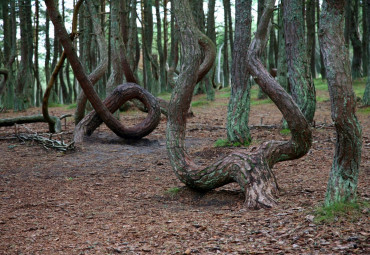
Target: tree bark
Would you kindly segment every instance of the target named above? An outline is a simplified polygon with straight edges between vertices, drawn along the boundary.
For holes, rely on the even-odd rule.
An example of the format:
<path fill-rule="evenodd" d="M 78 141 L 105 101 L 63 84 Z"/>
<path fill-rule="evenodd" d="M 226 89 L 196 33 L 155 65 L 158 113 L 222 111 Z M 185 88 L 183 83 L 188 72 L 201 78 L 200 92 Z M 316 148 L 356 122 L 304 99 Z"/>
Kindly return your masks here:
<path fill-rule="evenodd" d="M 352 87 L 352 82 L 350 70 L 349 52 L 345 45 L 345 40 L 343 32 L 344 22 L 345 0 L 336 1 L 332 0 L 324 0 L 320 19 L 321 19 L 319 34 L 319 39 L 322 53 L 324 58 L 327 74 L 331 105 L 332 117 L 336 130 L 336 139 L 335 152 L 326 193 L 325 204 L 328 205 L 339 202 L 355 201 L 356 197 L 357 186 L 361 155 L 361 148 L 362 142 L 360 125 L 355 114 L 356 102 L 355 96 Z"/>
<path fill-rule="evenodd" d="M 24 110 L 33 104 L 31 95 L 31 90 L 33 82 L 32 68 L 33 68 L 32 58 L 33 54 L 33 35 L 31 15 L 31 0 L 24 0 L 19 2 L 19 11 L 21 34 L 21 61 L 19 70 L 17 78 L 16 95 L 16 100 L 15 111 L 22 111 Z"/>
<path fill-rule="evenodd" d="M 98 17 L 93 5 L 90 1 L 87 4 L 93 23 L 93 28 L 97 39 L 100 56 L 100 61 L 94 70 L 90 74 L 88 78 L 93 83 L 91 84 L 96 84 L 99 79 L 103 76 L 106 71 L 108 67 L 108 56 L 106 52 L 107 46 L 102 29 L 98 21 Z M 85 115 L 85 111 L 87 100 L 87 98 L 83 90 L 77 97 L 77 106 L 75 114 L 75 123 L 76 125 L 82 120 Z"/>
<path fill-rule="evenodd" d="M 307 52 L 308 58 L 310 65 L 310 69 L 312 78 L 316 78 L 315 59 L 315 50 L 316 46 L 315 39 L 315 1 L 319 1 L 317 0 L 308 0 L 306 5 L 307 7 L 307 13 L 306 11 L 307 16 L 306 20 L 307 26 Z"/>
<path fill-rule="evenodd" d="M 313 123 L 314 113 L 315 115 L 316 101 L 315 88 L 311 76 L 309 63 L 307 53 L 307 47 L 304 34 L 304 20 L 301 14 L 302 8 L 303 0 L 284 0 L 284 20 L 285 36 L 286 46 L 285 44 L 286 51 L 291 94 L 309 123 Z"/>
<path fill-rule="evenodd" d="M 163 49 L 162 44 L 162 30 L 160 12 L 159 0 L 155 0 L 156 13 L 157 25 L 157 47 L 159 58 L 159 71 L 160 75 L 159 78 L 159 94 L 163 89 L 163 91 L 167 88 L 167 84 L 165 62 L 165 58 Z"/>
<path fill-rule="evenodd" d="M 231 78 L 231 97 L 228 105 L 227 122 L 227 136 L 229 141 L 233 143 L 248 144 L 250 143 L 251 139 L 250 131 L 248 126 L 250 107 L 250 91 L 251 87 L 250 74 L 247 70 L 247 53 L 251 38 L 251 24 L 252 20 L 251 11 L 252 0 L 236 0 L 235 33 L 235 38 L 233 56 Z"/>
<path fill-rule="evenodd" d="M 320 69 L 321 79 L 326 79 L 326 72 L 323 57 L 321 50 L 320 51 Z M 316 6 L 317 12 L 316 10 L 317 18 L 317 30 L 319 30 L 320 26 L 320 5 L 319 1 L 316 1 Z M 348 45 L 348 44 L 349 43 L 345 44 Z"/>
<path fill-rule="evenodd" d="M 367 5 L 367 0 L 362 0 L 362 28 L 363 32 L 362 37 L 362 57 L 363 75 L 364 77 L 369 76 L 370 76 L 370 73 L 368 73 L 368 60 L 370 56 L 368 50 L 369 41 L 365 38 L 368 38 L 369 29 L 368 31 L 368 19 L 369 13 L 368 13 L 370 10 Z"/>
<path fill-rule="evenodd" d="M 192 17 L 188 0 L 180 0 L 174 2 L 173 8 L 180 28 L 183 62 L 181 71 L 171 98 L 166 131 L 168 155 L 176 176 L 189 187 L 197 190 L 204 191 L 216 188 L 232 182 L 238 182 L 246 196 L 245 201 L 246 206 L 251 208 L 272 207 L 277 203 L 274 197 L 277 191 L 277 185 L 271 169 L 276 162 L 297 158 L 306 154 L 311 145 L 311 132 L 304 117 L 292 99 L 276 82 L 259 60 L 256 54 L 261 48 L 265 44 L 268 24 L 271 18 L 274 6 L 274 1 L 269 1 L 266 7 L 265 15 L 263 15 L 256 35 L 248 51 L 248 70 L 257 77 L 260 85 L 264 90 L 277 105 L 287 120 L 292 131 L 292 140 L 285 142 L 279 142 L 273 141 L 265 143 L 250 153 L 236 152 L 203 169 L 195 164 L 186 151 L 184 143 L 186 124 L 186 113 L 190 106 L 191 98 L 196 83 L 201 61 L 201 52 L 198 43 L 199 32 Z"/>
<path fill-rule="evenodd" d="M 104 122 L 114 133 L 123 138 L 127 138 L 127 133 L 125 132 L 125 128 L 110 112 L 106 105 L 102 103 L 97 94 L 94 90 L 92 83 L 86 74 L 85 70 L 78 58 L 75 50 L 68 35 L 66 30 L 61 21 L 61 17 L 56 8 L 54 4 L 53 0 L 45 0 L 46 5 L 48 14 L 54 25 L 55 30 L 61 43 L 63 46 L 69 61 L 76 77 L 90 102 L 99 116 Z"/>
<path fill-rule="evenodd" d="M 370 43 L 368 43 L 368 56 L 369 56 L 367 60 L 368 62 L 367 69 L 368 67 L 368 72 L 367 81 L 363 97 L 363 104 L 367 106 L 370 106 Z M 369 42 L 370 38 L 370 16 L 368 13 L 367 18 L 367 42 Z M 370 10 L 370 0 L 366 0 L 367 10 Z"/>
<path fill-rule="evenodd" d="M 351 9 L 350 30 L 350 37 L 351 43 L 353 47 L 352 70 L 352 78 L 355 79 L 362 77 L 362 43 L 360 39 L 359 30 L 359 0 L 352 0 L 351 3 Z"/>

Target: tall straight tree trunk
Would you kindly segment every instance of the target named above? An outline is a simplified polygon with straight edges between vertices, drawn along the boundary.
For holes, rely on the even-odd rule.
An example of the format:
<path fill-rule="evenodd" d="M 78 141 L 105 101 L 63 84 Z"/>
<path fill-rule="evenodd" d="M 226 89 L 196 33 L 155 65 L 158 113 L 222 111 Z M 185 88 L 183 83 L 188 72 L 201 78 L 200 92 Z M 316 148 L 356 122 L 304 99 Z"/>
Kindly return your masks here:
<path fill-rule="evenodd" d="M 229 21 L 227 7 L 230 3 L 230 0 L 223 0 L 224 8 L 224 35 L 223 54 L 223 87 L 227 87 L 230 85 L 229 82 L 230 77 L 229 74 L 229 31 L 228 33 L 229 27 L 228 23 Z"/>
<path fill-rule="evenodd" d="M 368 43 L 368 49 L 367 47 L 368 52 L 368 56 L 367 61 L 368 62 L 367 67 L 368 68 L 367 71 L 368 76 L 367 77 L 367 81 L 363 97 L 363 101 L 364 105 L 369 106 L 370 106 L 370 43 Z M 368 13 L 367 18 L 367 38 L 364 39 L 368 42 L 369 42 L 370 38 L 370 16 Z M 362 4 L 366 4 L 367 10 L 370 10 L 370 0 L 366 0 L 366 2 Z"/>
<path fill-rule="evenodd" d="M 42 96 L 43 95 L 41 85 L 39 73 L 39 58 L 38 53 L 39 33 L 39 1 L 37 0 L 35 2 L 35 34 L 34 61 L 34 70 L 36 85 L 36 106 L 39 107 Z"/>
<path fill-rule="evenodd" d="M 321 20 L 319 37 L 321 49 L 323 54 L 326 68 L 328 71 L 328 82 L 331 104 L 332 117 L 336 130 L 336 139 L 335 152 L 326 193 L 325 204 L 330 205 L 339 202 L 345 202 L 354 201 L 356 197 L 358 178 L 361 156 L 361 148 L 362 144 L 361 129 L 360 125 L 355 114 L 356 102 L 355 96 L 352 87 L 352 82 L 350 70 L 349 52 L 345 45 L 345 40 L 343 32 L 344 24 L 345 0 L 324 0 L 321 16 Z"/>
<path fill-rule="evenodd" d="M 142 19 L 143 23 L 142 32 L 143 57 L 144 77 L 144 87 L 148 89 L 152 93 L 157 96 L 158 90 L 157 84 L 154 78 L 154 73 L 153 73 L 151 60 L 152 56 L 152 52 L 153 30 L 153 23 L 152 4 L 152 0 L 144 0 L 142 3 Z"/>
<path fill-rule="evenodd" d="M 284 0 L 284 21 L 285 35 L 289 82 L 291 87 L 291 93 L 294 100 L 299 107 L 309 123 L 313 123 L 316 105 L 315 88 L 311 76 L 309 63 L 307 53 L 307 47 L 304 34 L 304 20 L 301 14 L 302 8 L 303 0 Z"/>
<path fill-rule="evenodd" d="M 231 97 L 228 105 L 227 124 L 227 136 L 229 141 L 233 143 L 247 144 L 250 143 L 251 139 L 250 131 L 248 126 L 250 109 L 250 91 L 251 87 L 250 74 L 247 70 L 247 53 L 251 38 L 251 24 L 252 20 L 251 11 L 252 0 L 236 0 L 235 7 L 235 36 L 233 56 L 231 75 Z"/>
<path fill-rule="evenodd" d="M 259 23 L 261 18 L 264 11 L 265 5 L 265 0 L 258 0 L 257 20 L 257 26 Z M 266 57 L 267 59 L 266 49 L 264 48 L 260 54 L 261 59 L 265 66 L 266 66 Z M 259 88 L 258 95 L 258 99 L 264 99 L 267 97 L 260 87 Z"/>
<path fill-rule="evenodd" d="M 320 53 L 320 74 L 322 79 L 326 79 L 326 72 L 323 57 L 321 50 Z M 319 31 L 320 25 L 320 5 L 319 1 L 316 1 L 316 9 L 317 25 L 317 31 Z M 348 45 L 348 42 L 345 44 Z"/>
<path fill-rule="evenodd" d="M 159 84 L 159 94 L 162 90 L 164 91 L 167 87 L 166 71 L 165 66 L 165 58 L 162 46 L 162 30 L 160 13 L 160 9 L 159 0 L 155 0 L 156 17 L 157 21 L 157 47 L 159 58 L 159 71 L 160 75 Z"/>
<path fill-rule="evenodd" d="M 59 42 L 57 37 L 57 33 L 54 29 L 53 50 L 53 55 L 51 67 L 51 71 L 52 69 L 53 71 L 57 64 L 59 56 Z M 56 103 L 60 103 L 59 100 L 59 84 L 58 79 L 55 79 L 54 85 L 53 88 L 50 99 L 51 99 L 51 102 Z M 59 6 L 59 0 L 54 0 L 56 6 Z"/>
<path fill-rule="evenodd" d="M 51 49 L 50 42 L 49 30 L 50 24 L 50 20 L 48 15 L 46 15 L 45 35 L 45 61 L 44 63 L 46 83 L 50 80 L 51 75 L 50 66 L 50 47 Z"/>
<path fill-rule="evenodd" d="M 4 1 L 2 3 L 2 12 L 4 36 L 4 65 L 8 72 L 8 77 L 6 82 L 2 88 L 0 88 L 0 102 L 0 107 L 4 107 L 7 109 L 13 109 L 14 105 L 14 87 L 16 72 L 14 66 L 16 55 L 16 43 L 15 39 L 16 31 L 16 24 L 15 5 L 14 1 Z M 10 9 L 9 6 L 9 2 L 10 2 Z"/>
<path fill-rule="evenodd" d="M 283 20 L 284 14 L 284 10 L 283 6 L 284 2 L 281 2 L 279 9 L 278 26 L 279 24 L 278 42 L 278 46 L 279 50 L 278 55 L 278 63 L 277 67 L 278 71 L 277 75 L 277 79 L 280 85 L 288 92 L 290 92 L 290 89 L 288 83 L 288 70 L 287 63 L 285 45 L 285 34 Z"/>
<path fill-rule="evenodd" d="M 362 77 L 362 43 L 360 39 L 359 30 L 359 0 L 352 0 L 351 3 L 351 9 L 350 30 L 350 38 L 353 48 L 352 69 L 352 78 L 355 79 Z"/>
<path fill-rule="evenodd" d="M 210 0 L 208 3 L 207 28 L 206 31 L 207 38 L 208 36 L 212 42 L 216 45 L 216 40 L 215 19 L 215 0 Z M 215 74 L 215 62 L 212 68 L 205 78 L 205 84 L 207 96 L 207 100 L 211 101 L 215 100 L 214 80 Z"/>
<path fill-rule="evenodd" d="M 370 9 L 368 9 L 367 2 L 367 0 L 363 0 L 362 3 L 362 26 L 363 30 L 362 43 L 362 55 L 363 73 L 363 77 L 368 76 L 370 75 L 368 72 L 368 60 L 370 56 L 368 50 L 369 41 L 367 40 L 369 31 L 368 28 L 368 18 Z"/>
<path fill-rule="evenodd" d="M 137 20 L 136 8 L 137 4 L 137 0 L 132 0 L 131 2 L 129 24 L 130 22 L 128 41 L 126 46 L 127 52 L 127 58 L 129 62 L 132 71 L 135 73 L 137 70 L 140 54 L 140 50 L 138 46 L 138 32 L 136 20 Z M 139 51 L 139 56 L 137 56 L 137 51 Z"/>
<path fill-rule="evenodd" d="M 307 48 L 308 58 L 310 62 L 310 66 L 311 74 L 313 78 L 316 78 L 315 59 L 315 50 L 316 46 L 315 39 L 315 1 L 319 1 L 317 0 L 308 0 L 307 3 L 307 10 L 306 15 L 307 15 L 306 19 L 307 27 Z"/>
<path fill-rule="evenodd" d="M 14 109 L 17 111 L 22 111 L 33 104 L 32 90 L 33 80 L 32 70 L 33 66 L 32 62 L 33 50 L 33 33 L 32 29 L 31 8 L 31 0 L 25 0 L 23 1 L 19 1 L 19 13 L 21 33 L 21 61 L 19 70 L 17 78 L 16 95 L 16 104 Z"/>

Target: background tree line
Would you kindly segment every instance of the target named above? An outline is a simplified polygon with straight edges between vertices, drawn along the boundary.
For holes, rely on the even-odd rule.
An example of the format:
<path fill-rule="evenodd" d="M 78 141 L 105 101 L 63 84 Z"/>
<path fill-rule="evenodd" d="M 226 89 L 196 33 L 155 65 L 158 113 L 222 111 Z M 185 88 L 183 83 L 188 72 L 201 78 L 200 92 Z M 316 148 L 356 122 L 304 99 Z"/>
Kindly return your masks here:
<path fill-rule="evenodd" d="M 178 28 L 172 11 L 170 0 L 128 0 L 118 1 L 92 0 L 95 11 L 91 12 L 85 3 L 81 6 L 78 19 L 78 37 L 74 42 L 81 60 L 88 71 L 93 72 L 102 63 L 107 65 L 100 80 L 96 83 L 96 89 L 102 98 L 125 79 L 119 57 L 120 51 L 124 51 L 130 66 L 141 85 L 155 95 L 165 92 L 170 92 L 173 87 L 181 61 L 179 54 Z M 50 24 L 43 1 L 35 0 L 4 0 L 0 6 L 1 15 L 0 46 L 0 66 L 2 71 L 7 71 L 7 79 L 0 87 L 0 107 L 18 111 L 34 106 L 40 106 L 46 86 L 63 51 Z M 195 93 L 206 93 L 208 100 L 214 100 L 214 89 L 231 85 L 232 60 L 234 51 L 235 31 L 235 2 L 228 0 L 191 1 L 191 7 L 197 24 L 201 32 L 205 33 L 217 46 L 217 55 L 216 62 L 210 73 L 198 84 Z M 368 8 L 365 0 L 346 1 L 345 14 L 345 37 L 351 56 L 352 77 L 355 79 L 368 76 Z M 313 78 L 319 77 L 326 78 L 322 55 L 317 40 L 320 10 L 320 2 L 315 0 L 303 1 L 301 14 L 303 24 L 298 34 L 306 40 L 302 43 L 306 44 L 310 71 Z M 272 26 L 270 31 L 268 43 L 262 54 L 263 61 L 270 70 L 277 68 L 278 79 L 283 86 L 288 88 L 287 71 L 288 66 L 286 61 L 284 37 L 284 12 L 283 3 L 288 1 L 282 1 L 275 9 L 271 22 Z M 59 72 L 51 92 L 50 103 L 59 104 L 70 104 L 76 102 L 80 89 L 67 60 Z M 56 0 L 65 24 L 70 27 L 73 9 L 77 1 Z M 255 30 L 263 11 L 265 0 L 252 1 L 252 14 L 256 16 L 256 22 L 252 22 L 251 31 Z M 369 89 L 365 89 L 364 103 L 369 104 Z M 100 24 L 101 31 L 97 29 L 96 23 Z M 259 97 L 264 97 L 262 92 Z"/>

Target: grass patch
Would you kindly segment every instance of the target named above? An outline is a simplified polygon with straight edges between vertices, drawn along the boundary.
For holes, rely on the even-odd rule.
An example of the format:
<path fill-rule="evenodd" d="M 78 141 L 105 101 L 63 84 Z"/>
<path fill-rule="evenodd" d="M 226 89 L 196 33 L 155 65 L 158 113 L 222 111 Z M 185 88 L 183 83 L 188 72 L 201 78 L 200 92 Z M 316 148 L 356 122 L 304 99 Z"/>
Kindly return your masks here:
<path fill-rule="evenodd" d="M 218 98 L 229 98 L 231 96 L 231 92 L 226 92 L 224 93 L 220 93 L 218 96 Z"/>
<path fill-rule="evenodd" d="M 247 142 L 243 144 L 239 142 L 232 143 L 229 141 L 225 139 L 218 139 L 214 144 L 215 147 L 248 147 L 250 144 L 250 142 Z"/>
<path fill-rule="evenodd" d="M 366 115 L 370 114 L 370 107 L 365 107 L 361 108 L 358 108 L 357 111 L 359 113 L 366 114 Z"/>
<path fill-rule="evenodd" d="M 165 100 L 169 101 L 171 98 L 171 93 L 167 92 L 163 92 L 159 94 L 158 97 L 164 100 Z"/>
<path fill-rule="evenodd" d="M 62 104 L 54 103 L 50 103 L 49 102 L 48 107 L 62 107 L 65 105 Z"/>
<path fill-rule="evenodd" d="M 316 223 L 329 223 L 341 221 L 343 220 L 346 221 L 348 220 L 355 221 L 362 215 L 362 211 L 370 208 L 370 204 L 366 202 L 339 202 L 332 205 L 328 206 L 317 207 L 314 212 L 315 216 L 314 221 Z"/>
<path fill-rule="evenodd" d="M 67 109 L 75 109 L 77 106 L 77 104 L 75 103 L 73 104 L 67 105 Z"/>
<path fill-rule="evenodd" d="M 291 134 L 291 133 L 290 129 L 282 129 L 281 131 L 280 129 L 280 134 L 282 135 L 286 135 L 284 136 L 289 135 Z"/>
<path fill-rule="evenodd" d="M 174 197 L 180 192 L 181 188 L 179 187 L 174 187 L 170 188 L 165 192 L 166 194 L 171 196 L 172 198 Z"/>
<path fill-rule="evenodd" d="M 326 102 L 330 100 L 329 97 L 321 96 L 316 96 L 316 101 L 319 102 Z"/>
<path fill-rule="evenodd" d="M 191 106 L 194 107 L 198 107 L 208 105 L 211 103 L 208 101 L 198 100 L 200 101 L 195 101 L 191 103 Z"/>

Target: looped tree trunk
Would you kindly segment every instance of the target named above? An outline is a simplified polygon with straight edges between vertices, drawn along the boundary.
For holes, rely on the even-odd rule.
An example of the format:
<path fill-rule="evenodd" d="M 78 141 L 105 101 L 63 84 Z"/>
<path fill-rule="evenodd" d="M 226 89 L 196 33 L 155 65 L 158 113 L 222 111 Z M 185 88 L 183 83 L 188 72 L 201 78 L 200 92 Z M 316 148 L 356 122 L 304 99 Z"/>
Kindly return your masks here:
<path fill-rule="evenodd" d="M 133 139 L 139 139 L 151 133 L 157 126 L 160 120 L 160 107 L 155 97 L 146 90 L 138 85 L 133 83 L 126 83 L 116 87 L 112 94 L 105 99 L 104 103 L 111 113 L 113 113 L 118 110 L 121 105 L 132 99 L 138 99 L 148 111 L 148 115 L 141 123 L 129 128 L 125 127 L 123 130 L 122 138 Z M 90 136 L 99 125 L 103 123 L 103 121 L 95 111 L 92 111 L 83 118 L 75 128 L 74 137 L 74 142 L 82 142 L 84 135 Z"/>
<path fill-rule="evenodd" d="M 80 84 L 83 90 L 91 104 L 95 110 L 97 114 L 108 127 L 117 135 L 121 137 L 127 138 L 127 134 L 132 130 L 126 128 L 115 118 L 107 107 L 100 99 L 96 92 L 94 91 L 92 82 L 91 81 L 86 74 L 84 68 L 79 60 L 75 50 L 73 46 L 66 30 L 62 22 L 62 18 L 57 9 L 53 0 L 45 0 L 46 5 L 48 14 L 54 25 L 55 30 L 60 41 L 63 46 L 64 50 L 74 72 L 76 78 Z M 147 134 L 147 131 L 141 132 L 140 136 Z M 133 134 L 133 138 L 139 138 L 138 135 Z"/>
<path fill-rule="evenodd" d="M 291 141 L 272 141 L 264 143 L 257 148 L 253 148 L 249 153 L 243 152 L 236 152 L 204 168 L 196 165 L 187 152 L 185 148 L 186 113 L 190 106 L 191 97 L 198 78 L 201 61 L 201 53 L 198 40 L 198 33 L 196 25 L 192 17 L 188 0 L 180 0 L 173 3 L 174 10 L 180 29 L 182 45 L 183 65 L 170 101 L 166 133 L 167 137 L 167 148 L 170 161 L 176 176 L 184 183 L 191 188 L 203 191 L 210 190 L 232 182 L 237 182 L 245 193 L 245 205 L 250 208 L 273 207 L 276 203 L 275 196 L 278 190 L 276 181 L 271 169 L 277 162 L 299 158 L 307 153 L 312 143 L 311 131 L 307 122 L 298 107 L 293 100 L 269 73 L 258 58 L 258 52 L 264 44 L 267 38 L 268 25 L 275 5 L 273 0 L 268 1 L 265 11 L 260 21 L 257 33 L 248 50 L 247 68 L 250 73 L 257 78 L 260 86 L 278 107 L 287 121 L 292 134 Z"/>

